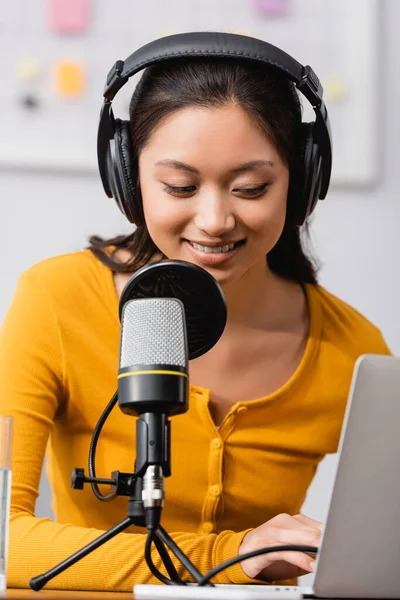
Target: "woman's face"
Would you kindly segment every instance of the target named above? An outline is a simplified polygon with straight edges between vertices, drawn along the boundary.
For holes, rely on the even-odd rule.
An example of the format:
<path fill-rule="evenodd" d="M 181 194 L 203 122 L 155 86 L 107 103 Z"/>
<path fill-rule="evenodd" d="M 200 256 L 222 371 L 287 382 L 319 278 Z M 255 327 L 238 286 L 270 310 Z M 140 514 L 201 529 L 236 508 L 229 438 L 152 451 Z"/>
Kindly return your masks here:
<path fill-rule="evenodd" d="M 156 128 L 139 157 L 139 170 L 145 220 L 150 236 L 162 253 L 171 259 L 185 260 L 196 264 L 210 272 L 221 285 L 262 275 L 267 268 L 265 255 L 276 245 L 284 226 L 289 176 L 288 168 L 270 139 L 258 124 L 241 107 L 231 105 L 219 108 L 189 107 L 171 115 Z"/>

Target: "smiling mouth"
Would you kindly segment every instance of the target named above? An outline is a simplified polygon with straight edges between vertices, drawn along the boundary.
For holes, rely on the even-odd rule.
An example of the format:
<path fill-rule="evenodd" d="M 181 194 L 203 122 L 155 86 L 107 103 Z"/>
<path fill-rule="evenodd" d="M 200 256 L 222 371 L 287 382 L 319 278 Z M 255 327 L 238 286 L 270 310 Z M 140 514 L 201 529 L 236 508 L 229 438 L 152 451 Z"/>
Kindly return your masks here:
<path fill-rule="evenodd" d="M 209 246 L 203 245 L 193 242 L 189 240 L 186 240 L 193 248 L 201 252 L 208 254 L 217 254 L 229 252 L 235 249 L 244 244 L 245 244 L 245 240 L 241 240 L 237 242 L 232 243 L 228 245 L 216 246 Z"/>

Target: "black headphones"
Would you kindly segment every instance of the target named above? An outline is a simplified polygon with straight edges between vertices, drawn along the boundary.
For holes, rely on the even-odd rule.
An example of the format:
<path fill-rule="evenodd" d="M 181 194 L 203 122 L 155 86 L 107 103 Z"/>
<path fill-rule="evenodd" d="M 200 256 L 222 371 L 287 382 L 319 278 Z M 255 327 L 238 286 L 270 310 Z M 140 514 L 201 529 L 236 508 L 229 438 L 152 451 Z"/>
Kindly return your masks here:
<path fill-rule="evenodd" d="M 99 122 L 97 148 L 99 169 L 104 189 L 108 197 L 113 197 L 122 212 L 131 223 L 138 223 L 142 210 L 138 205 L 137 183 L 138 179 L 138 166 L 132 152 L 129 122 L 114 118 L 111 103 L 117 92 L 134 74 L 152 65 L 187 57 L 207 57 L 239 59 L 271 67 L 284 74 L 309 101 L 317 116 L 314 122 L 301 124 L 301 134 L 298 172 L 301 176 L 296 178 L 297 225 L 301 225 L 312 212 L 318 199 L 324 199 L 328 190 L 331 173 L 332 157 L 330 123 L 325 105 L 322 98 L 323 90 L 318 78 L 310 66 L 303 66 L 288 54 L 267 42 L 247 36 L 215 32 L 194 32 L 174 35 L 158 39 L 140 48 L 123 61 L 119 60 L 114 65 L 108 75 L 103 95 L 105 99 L 102 108 Z"/>

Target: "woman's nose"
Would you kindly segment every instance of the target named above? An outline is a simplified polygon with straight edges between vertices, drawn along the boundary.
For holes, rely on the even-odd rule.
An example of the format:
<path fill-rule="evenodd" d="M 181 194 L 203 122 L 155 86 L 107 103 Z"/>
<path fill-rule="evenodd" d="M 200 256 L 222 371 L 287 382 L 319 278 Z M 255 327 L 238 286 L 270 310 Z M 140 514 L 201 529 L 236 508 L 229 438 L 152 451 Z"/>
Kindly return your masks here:
<path fill-rule="evenodd" d="M 196 227 L 211 236 L 216 237 L 220 236 L 234 229 L 236 224 L 234 215 L 232 211 L 231 202 L 221 194 L 204 194 L 199 200 L 195 221 Z"/>

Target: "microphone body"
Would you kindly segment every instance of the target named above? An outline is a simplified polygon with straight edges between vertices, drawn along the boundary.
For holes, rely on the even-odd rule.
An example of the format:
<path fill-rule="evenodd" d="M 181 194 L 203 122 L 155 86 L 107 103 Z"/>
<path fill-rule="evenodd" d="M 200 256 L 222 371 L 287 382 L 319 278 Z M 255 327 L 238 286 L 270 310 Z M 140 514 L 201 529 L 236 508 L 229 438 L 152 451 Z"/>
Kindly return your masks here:
<path fill-rule="evenodd" d="M 131 365 L 119 369 L 118 382 L 119 404 L 121 411 L 127 414 L 136 416 L 146 412 L 160 412 L 172 415 L 181 414 L 188 409 L 187 398 L 188 375 L 187 370 L 177 365 L 161 364 L 147 364 L 145 365 Z M 152 325 L 157 328 L 157 321 Z"/>
<path fill-rule="evenodd" d="M 189 385 L 188 376 L 188 346 L 184 306 L 182 302 L 175 298 L 147 298 L 127 301 L 123 307 L 121 319 L 121 337 L 118 382 L 118 399 L 120 408 L 124 413 L 138 417 L 136 424 L 136 450 L 135 475 L 143 480 L 142 496 L 147 527 L 157 528 L 164 499 L 164 477 L 171 475 L 170 456 L 170 423 L 167 416 L 185 413 L 188 408 Z"/>

